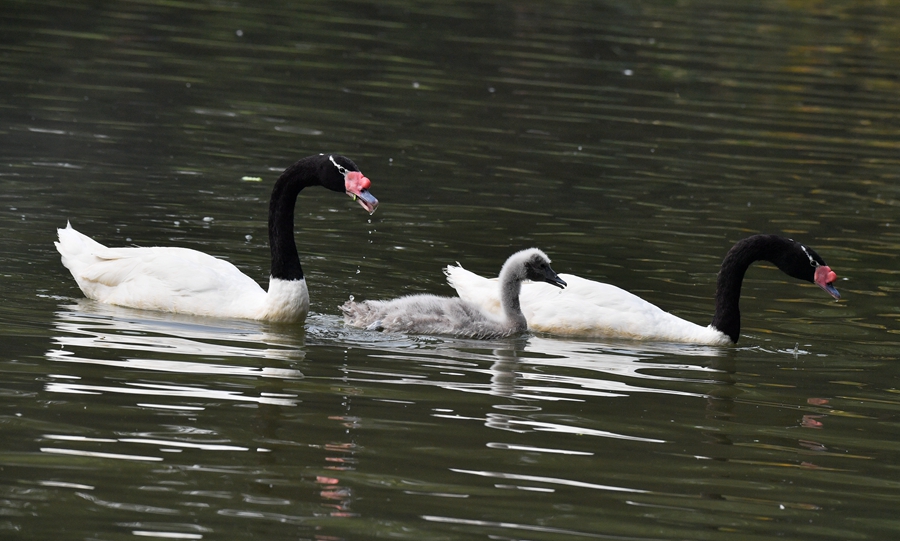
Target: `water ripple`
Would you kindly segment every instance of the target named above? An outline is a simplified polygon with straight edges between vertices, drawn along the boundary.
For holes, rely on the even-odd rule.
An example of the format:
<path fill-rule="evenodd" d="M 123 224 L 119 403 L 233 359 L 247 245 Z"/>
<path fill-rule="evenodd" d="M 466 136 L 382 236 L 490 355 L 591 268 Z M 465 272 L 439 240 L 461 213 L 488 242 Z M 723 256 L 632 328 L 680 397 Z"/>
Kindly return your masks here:
<path fill-rule="evenodd" d="M 230 391 L 160 384 L 138 383 L 127 383 L 123 386 L 109 386 L 71 383 L 63 382 L 50 382 L 44 388 L 48 392 L 71 394 L 101 394 L 108 393 L 129 395 L 156 396 L 172 398 L 194 398 L 212 401 L 226 401 L 247 402 L 285 406 L 295 406 L 300 402 L 295 395 L 285 395 L 281 397 L 269 396 L 248 396 L 236 391 Z"/>
<path fill-rule="evenodd" d="M 616 492 L 641 493 L 648 493 L 648 491 L 636 489 L 591 483 L 567 479 L 497 472 L 465 470 L 451 468 L 450 471 L 483 477 L 509 480 L 528 481 L 547 484 Z"/>

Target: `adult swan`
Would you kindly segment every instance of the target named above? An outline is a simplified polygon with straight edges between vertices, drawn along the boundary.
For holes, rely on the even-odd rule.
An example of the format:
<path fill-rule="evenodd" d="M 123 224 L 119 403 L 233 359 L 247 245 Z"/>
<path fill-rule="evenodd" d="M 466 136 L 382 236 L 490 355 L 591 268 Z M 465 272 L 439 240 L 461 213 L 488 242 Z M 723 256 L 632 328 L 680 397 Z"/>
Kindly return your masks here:
<path fill-rule="evenodd" d="M 271 254 L 271 268 L 268 291 L 263 290 L 256 282 L 228 262 L 195 250 L 175 247 L 143 247 L 109 248 L 76 231 L 69 223 L 65 229 L 58 229 L 59 241 L 54 244 L 61 255 L 63 265 L 68 268 L 85 296 L 101 302 L 135 308 L 173 312 L 202 316 L 290 322 L 304 321 L 309 309 L 309 297 L 294 238 L 294 210 L 297 197 L 302 189 L 316 185 L 348 194 L 372 214 L 379 202 L 367 191 L 371 183 L 351 160 L 342 156 L 321 154 L 303 158 L 285 170 L 274 184 L 269 207 L 268 229 Z"/>
<path fill-rule="evenodd" d="M 725 256 L 717 280 L 715 313 L 711 325 L 704 327 L 679 318 L 636 296 L 615 286 L 565 274 L 559 275 L 569 286 L 562 291 L 540 283 L 524 284 L 520 296 L 522 309 L 531 330 L 563 335 L 635 339 L 721 345 L 738 342 L 740 330 L 739 298 L 745 271 L 754 261 L 769 261 L 789 276 L 814 283 L 837 299 L 841 297 L 833 284 L 837 276 L 814 250 L 796 241 L 773 235 L 755 235 L 737 242 Z M 497 311 L 498 303 L 495 281 L 473 274 L 459 266 L 449 266 L 446 270 L 448 281 L 462 299 L 477 303 L 486 309 Z"/>

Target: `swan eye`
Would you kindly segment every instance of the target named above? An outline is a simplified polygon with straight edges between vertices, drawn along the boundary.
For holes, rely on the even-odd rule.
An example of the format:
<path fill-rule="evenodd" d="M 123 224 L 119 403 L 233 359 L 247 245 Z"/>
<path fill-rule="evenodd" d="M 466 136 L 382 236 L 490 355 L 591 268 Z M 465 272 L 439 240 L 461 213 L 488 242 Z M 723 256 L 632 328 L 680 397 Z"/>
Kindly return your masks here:
<path fill-rule="evenodd" d="M 811 266 L 815 268 L 817 268 L 821 265 L 812 256 L 804 245 L 800 244 L 800 247 L 808 259 Z"/>
<path fill-rule="evenodd" d="M 329 159 L 332 163 L 338 170 L 340 174 L 346 177 L 349 171 L 344 167 L 340 165 L 334 160 L 333 156 L 329 156 Z"/>

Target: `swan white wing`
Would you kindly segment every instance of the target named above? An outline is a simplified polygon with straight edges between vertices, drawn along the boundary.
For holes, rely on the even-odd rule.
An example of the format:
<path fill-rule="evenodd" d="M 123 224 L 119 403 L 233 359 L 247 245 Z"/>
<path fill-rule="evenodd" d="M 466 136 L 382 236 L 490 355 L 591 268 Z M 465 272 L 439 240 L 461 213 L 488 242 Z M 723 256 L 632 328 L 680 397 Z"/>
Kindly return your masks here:
<path fill-rule="evenodd" d="M 589 336 L 671 341 L 710 344 L 730 344 L 728 337 L 714 328 L 697 325 L 673 315 L 631 293 L 612 285 L 589 280 L 573 275 L 559 274 L 569 284 L 562 290 L 548 284 L 535 282 L 523 283 L 520 297 L 521 307 L 531 330 L 569 336 Z M 457 266 L 448 266 L 445 271 L 450 285 L 456 289 L 459 296 L 495 314 L 500 310 L 495 279 L 487 279 Z"/>
<path fill-rule="evenodd" d="M 56 245 L 65 264 L 86 296 L 102 302 L 137 308 L 216 316 L 254 318 L 266 299 L 266 292 L 255 282 L 230 263 L 195 250 L 163 247 L 108 248 L 79 233 L 69 226 L 59 230 L 60 240 Z"/>

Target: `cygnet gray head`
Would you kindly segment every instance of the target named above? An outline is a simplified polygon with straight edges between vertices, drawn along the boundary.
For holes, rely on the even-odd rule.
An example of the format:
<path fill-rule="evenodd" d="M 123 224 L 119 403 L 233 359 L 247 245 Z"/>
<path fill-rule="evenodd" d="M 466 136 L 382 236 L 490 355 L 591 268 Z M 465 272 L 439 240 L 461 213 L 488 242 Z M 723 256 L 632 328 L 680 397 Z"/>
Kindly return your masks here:
<path fill-rule="evenodd" d="M 508 272 L 510 272 L 520 275 L 523 279 L 546 282 L 555 286 L 562 288 L 566 287 L 566 282 L 559 277 L 550 266 L 550 259 L 544 252 L 536 248 L 529 248 L 516 253 L 511 256 L 504 265 L 501 271 L 501 276 Z"/>

